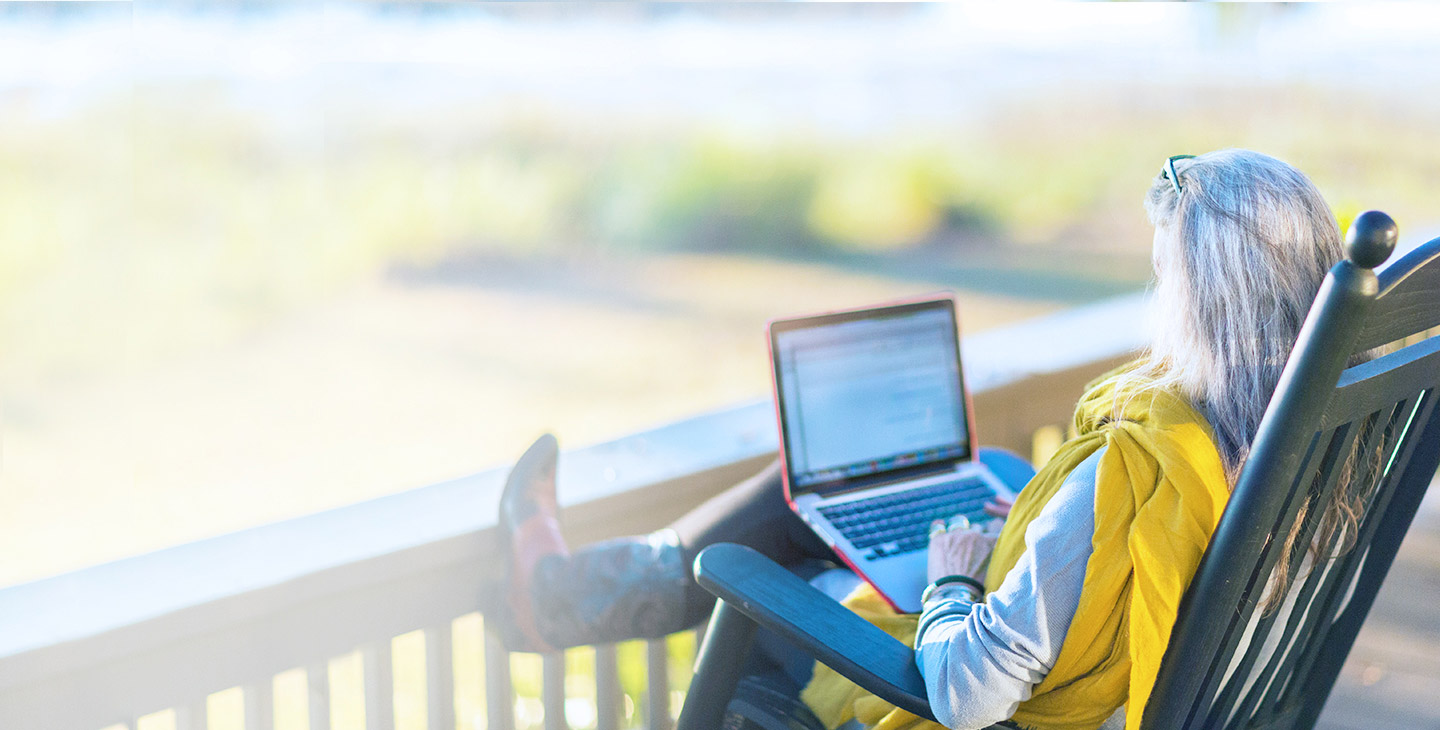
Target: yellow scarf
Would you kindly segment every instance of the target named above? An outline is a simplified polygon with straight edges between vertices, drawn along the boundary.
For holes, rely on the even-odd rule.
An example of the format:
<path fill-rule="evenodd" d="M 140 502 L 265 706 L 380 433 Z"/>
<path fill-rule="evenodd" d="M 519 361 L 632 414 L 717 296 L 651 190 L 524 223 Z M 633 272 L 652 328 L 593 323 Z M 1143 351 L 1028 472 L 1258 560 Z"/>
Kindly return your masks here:
<path fill-rule="evenodd" d="M 1123 704 L 1127 706 L 1127 730 L 1137 729 L 1185 591 L 1230 494 L 1209 423 L 1180 396 L 1153 388 L 1128 367 L 1109 373 L 1089 385 L 1074 414 L 1075 437 L 1067 441 L 1021 492 L 995 546 L 984 583 L 993 593 L 1024 552 L 1024 532 L 1075 467 L 1101 447 L 1107 447 L 1097 467 L 1094 538 L 1078 606 L 1056 663 L 1028 700 L 1020 704 L 1011 721 L 1024 727 L 1048 730 L 1094 730 Z M 817 664 L 815 675 L 801 697 L 827 726 L 834 727 L 854 717 L 878 730 L 939 730 L 940 726 L 900 710 L 849 682 L 829 668 Z M 866 583 L 861 585 L 844 604 L 903 642 L 913 643 L 918 616 L 893 613 Z"/>

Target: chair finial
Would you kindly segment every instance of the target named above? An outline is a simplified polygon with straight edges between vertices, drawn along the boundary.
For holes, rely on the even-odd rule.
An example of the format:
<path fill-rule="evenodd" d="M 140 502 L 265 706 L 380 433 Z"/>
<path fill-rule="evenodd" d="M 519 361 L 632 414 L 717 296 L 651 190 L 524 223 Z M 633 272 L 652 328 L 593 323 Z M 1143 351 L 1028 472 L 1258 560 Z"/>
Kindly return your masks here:
<path fill-rule="evenodd" d="M 1362 212 L 1353 222 L 1346 236 L 1347 257 L 1356 265 L 1368 269 L 1372 269 L 1384 262 L 1394 250 L 1398 236 L 1398 227 L 1392 218 L 1385 213 L 1377 210 Z"/>

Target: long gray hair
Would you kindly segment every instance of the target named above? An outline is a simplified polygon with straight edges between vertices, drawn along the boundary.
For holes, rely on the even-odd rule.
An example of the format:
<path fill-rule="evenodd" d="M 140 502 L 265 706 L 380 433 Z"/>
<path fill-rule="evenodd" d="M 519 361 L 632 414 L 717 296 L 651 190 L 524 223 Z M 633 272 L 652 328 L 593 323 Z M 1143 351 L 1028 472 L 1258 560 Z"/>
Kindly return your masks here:
<path fill-rule="evenodd" d="M 1336 218 L 1314 185 L 1302 173 L 1280 160 L 1248 150 L 1227 149 L 1173 162 L 1181 192 L 1164 171 L 1153 180 L 1144 204 L 1157 233 L 1153 255 L 1157 317 L 1156 335 L 1141 369 L 1166 384 L 1177 386 L 1211 422 L 1230 484 L 1234 483 L 1308 311 L 1328 269 L 1345 255 Z"/>
<path fill-rule="evenodd" d="M 1314 185 L 1300 171 L 1274 158 L 1247 150 L 1227 149 L 1173 162 L 1180 190 L 1165 170 L 1154 179 L 1144 203 L 1157 232 L 1153 254 L 1157 324 L 1154 342 L 1136 372 L 1153 378 L 1163 387 L 1176 387 L 1210 420 L 1229 484 L 1233 488 L 1297 336 L 1326 272 L 1345 255 L 1336 218 Z M 1346 459 L 1335 496 L 1322 513 L 1309 551 L 1313 560 L 1339 534 L 1341 552 L 1349 549 L 1365 504 L 1362 488 L 1353 481 L 1358 454 L 1353 452 Z M 1262 602 L 1267 613 L 1281 605 L 1296 569 L 1297 542 L 1310 508 L 1308 502 L 1287 537 Z"/>

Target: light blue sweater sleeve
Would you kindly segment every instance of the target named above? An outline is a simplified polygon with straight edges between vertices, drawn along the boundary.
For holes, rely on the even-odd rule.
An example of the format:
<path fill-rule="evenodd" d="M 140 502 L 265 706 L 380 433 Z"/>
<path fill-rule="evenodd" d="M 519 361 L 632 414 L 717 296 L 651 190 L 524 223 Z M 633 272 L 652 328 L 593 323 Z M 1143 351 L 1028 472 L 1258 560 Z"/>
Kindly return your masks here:
<path fill-rule="evenodd" d="M 1026 550 L 1000 586 L 984 603 L 971 603 L 952 591 L 939 594 L 925 605 L 916 641 L 917 659 L 936 718 L 950 729 L 983 728 L 1009 718 L 1054 665 L 1079 602 L 1094 531 L 1095 473 L 1103 448 L 1087 459 L 1073 471 L 1025 531 Z"/>

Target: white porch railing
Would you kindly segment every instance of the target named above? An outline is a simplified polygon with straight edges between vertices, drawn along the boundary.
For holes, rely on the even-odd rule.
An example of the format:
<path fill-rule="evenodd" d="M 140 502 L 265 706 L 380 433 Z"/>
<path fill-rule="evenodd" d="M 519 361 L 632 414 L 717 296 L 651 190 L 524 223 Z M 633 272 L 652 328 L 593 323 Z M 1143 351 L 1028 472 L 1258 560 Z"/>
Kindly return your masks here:
<path fill-rule="evenodd" d="M 494 537 L 496 506 L 505 468 L 0 590 L 0 730 L 94 730 L 115 725 L 186 730 L 227 727 L 266 730 L 276 726 L 276 709 L 303 671 L 302 714 L 309 728 L 395 728 L 452 730 L 458 727 L 513 728 L 517 719 L 510 658 L 493 639 L 459 642 L 459 633 L 476 631 L 475 615 L 498 575 Z M 655 529 L 763 466 L 777 447 L 771 406 L 762 399 L 563 455 L 560 477 L 568 533 L 575 543 Z M 963 350 L 981 441 L 1029 453 L 1038 431 L 1057 438 L 1085 381 L 1128 358 L 1142 342 L 1143 297 L 1135 295 L 964 338 Z M 540 705 L 545 729 L 567 727 L 567 702 L 580 725 L 617 729 L 626 715 L 615 646 L 594 649 L 594 687 L 567 693 L 567 672 L 562 654 L 542 658 Z M 632 713 L 652 729 L 669 727 L 676 702 L 668 683 L 669 655 L 664 642 L 649 642 L 644 652 L 649 669 L 642 710 Z M 423 708 L 397 706 L 397 679 L 423 681 Z M 341 672 L 358 654 L 363 686 L 342 692 Z M 341 695 L 363 698 L 363 718 L 334 705 Z M 474 703 L 457 719 L 457 698 L 483 695 L 483 725 Z M 419 647 L 423 661 L 397 663 L 392 647 Z M 483 650 L 484 680 L 454 671 L 462 663 L 477 664 Z M 233 698 L 238 687 L 243 710 L 218 710 L 220 696 Z M 519 708 L 531 717 L 537 703 L 528 698 Z"/>

